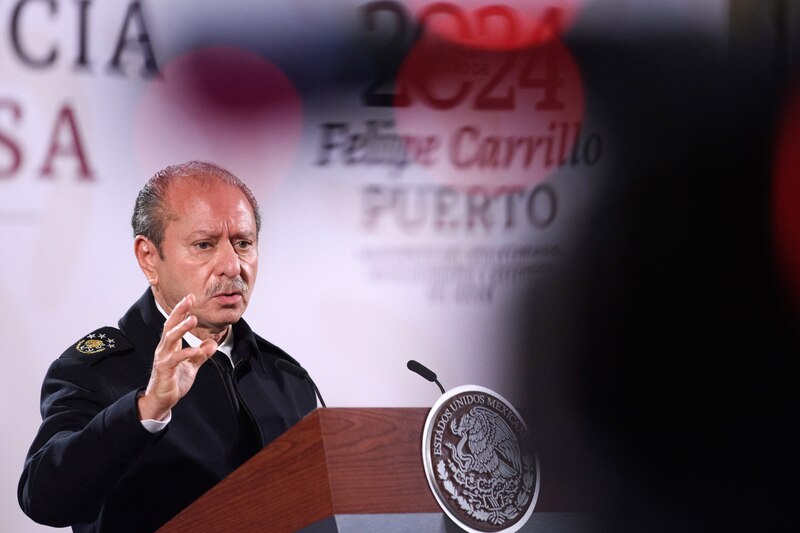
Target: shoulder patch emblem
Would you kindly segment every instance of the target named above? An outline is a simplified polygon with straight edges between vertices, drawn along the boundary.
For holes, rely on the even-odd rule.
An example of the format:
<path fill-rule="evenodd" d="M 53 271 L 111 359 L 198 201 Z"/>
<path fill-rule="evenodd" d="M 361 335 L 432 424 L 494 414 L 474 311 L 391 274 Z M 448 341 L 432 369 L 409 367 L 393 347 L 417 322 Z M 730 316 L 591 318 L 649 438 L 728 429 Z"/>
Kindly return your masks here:
<path fill-rule="evenodd" d="M 99 333 L 95 332 L 88 335 L 82 339 L 76 344 L 75 349 L 79 352 L 86 355 L 93 355 L 116 347 L 116 340 L 112 337 L 104 333 Z"/>

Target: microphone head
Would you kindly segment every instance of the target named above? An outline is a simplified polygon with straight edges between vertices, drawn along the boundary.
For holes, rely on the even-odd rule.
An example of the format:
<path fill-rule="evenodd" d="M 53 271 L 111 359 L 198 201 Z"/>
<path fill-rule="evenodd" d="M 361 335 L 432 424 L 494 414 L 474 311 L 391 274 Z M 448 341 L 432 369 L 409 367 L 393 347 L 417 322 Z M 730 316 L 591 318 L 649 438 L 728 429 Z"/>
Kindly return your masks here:
<path fill-rule="evenodd" d="M 286 372 L 298 378 L 303 379 L 308 379 L 308 374 L 306 370 L 299 366 L 294 364 L 287 360 L 283 359 L 278 359 L 275 363 L 275 367 L 280 371 Z"/>
<path fill-rule="evenodd" d="M 420 363 L 414 360 L 409 360 L 407 363 L 407 368 L 412 371 L 416 373 L 425 379 L 431 382 L 435 382 L 437 379 L 437 375 L 432 371 Z"/>

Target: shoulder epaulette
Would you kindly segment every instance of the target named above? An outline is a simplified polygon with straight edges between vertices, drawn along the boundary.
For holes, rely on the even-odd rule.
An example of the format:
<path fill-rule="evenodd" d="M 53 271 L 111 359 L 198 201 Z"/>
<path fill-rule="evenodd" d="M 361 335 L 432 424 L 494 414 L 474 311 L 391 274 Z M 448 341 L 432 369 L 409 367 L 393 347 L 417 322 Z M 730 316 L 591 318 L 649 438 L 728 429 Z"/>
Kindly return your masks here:
<path fill-rule="evenodd" d="M 70 348 L 65 351 L 62 357 L 68 357 L 84 359 L 93 364 L 109 356 L 119 354 L 130 351 L 133 347 L 127 339 L 119 329 L 109 326 L 105 326 L 90 333 L 82 338 Z"/>

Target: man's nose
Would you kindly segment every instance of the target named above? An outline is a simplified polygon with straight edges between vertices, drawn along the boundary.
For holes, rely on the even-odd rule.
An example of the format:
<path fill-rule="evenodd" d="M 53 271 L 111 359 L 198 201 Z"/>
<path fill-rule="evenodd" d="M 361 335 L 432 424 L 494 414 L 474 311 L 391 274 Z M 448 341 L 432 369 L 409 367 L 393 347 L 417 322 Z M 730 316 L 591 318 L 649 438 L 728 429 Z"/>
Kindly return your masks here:
<path fill-rule="evenodd" d="M 241 269 L 240 259 L 233 245 L 229 241 L 225 241 L 218 247 L 217 262 L 216 268 L 218 275 L 234 278 L 240 275 Z"/>

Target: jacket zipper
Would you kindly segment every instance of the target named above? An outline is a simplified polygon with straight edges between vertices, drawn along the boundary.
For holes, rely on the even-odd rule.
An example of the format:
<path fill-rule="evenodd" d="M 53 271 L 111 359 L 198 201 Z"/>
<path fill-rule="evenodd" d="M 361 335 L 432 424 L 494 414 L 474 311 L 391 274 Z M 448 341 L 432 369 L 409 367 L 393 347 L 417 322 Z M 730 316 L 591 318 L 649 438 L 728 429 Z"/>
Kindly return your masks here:
<path fill-rule="evenodd" d="M 242 398 L 239 392 L 235 381 L 231 381 L 231 385 L 238 400 L 240 407 L 246 414 L 256 431 L 256 435 L 258 439 L 259 450 L 264 447 L 264 439 L 260 428 L 254 416 L 247 405 Z M 232 376 L 235 377 L 241 361 L 239 361 L 234 367 L 232 371 Z"/>
<path fill-rule="evenodd" d="M 259 449 L 263 448 L 264 439 L 260 428 L 257 423 L 255 418 L 246 404 L 242 399 L 240 395 L 233 379 L 239 366 L 239 363 L 228 371 L 222 369 L 216 360 L 212 358 L 211 360 L 220 375 L 226 390 L 233 413 L 237 418 L 237 423 L 239 422 L 238 415 L 238 410 L 242 409 L 255 429 L 258 440 Z"/>

